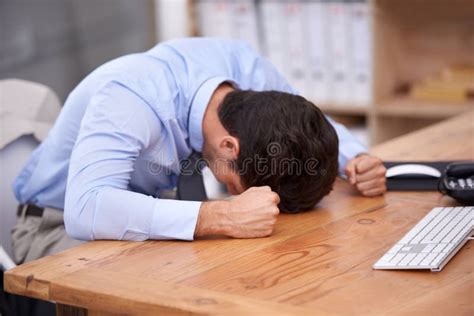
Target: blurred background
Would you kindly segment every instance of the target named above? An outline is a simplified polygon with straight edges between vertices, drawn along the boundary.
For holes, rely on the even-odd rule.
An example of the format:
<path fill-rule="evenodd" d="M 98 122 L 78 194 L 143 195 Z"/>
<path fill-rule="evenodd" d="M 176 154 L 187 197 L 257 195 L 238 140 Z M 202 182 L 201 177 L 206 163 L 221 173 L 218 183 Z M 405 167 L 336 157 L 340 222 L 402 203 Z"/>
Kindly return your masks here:
<path fill-rule="evenodd" d="M 474 0 L 374 0 L 370 1 L 264 0 L 58 0 L 0 0 L 0 79 L 17 78 L 38 82 L 51 87 L 63 102 L 69 93 L 80 80 L 95 68 L 106 61 L 122 55 L 146 50 L 161 41 L 184 36 L 215 36 L 242 39 L 269 58 L 294 87 L 330 115 L 349 126 L 363 144 L 372 145 L 474 108 Z"/>

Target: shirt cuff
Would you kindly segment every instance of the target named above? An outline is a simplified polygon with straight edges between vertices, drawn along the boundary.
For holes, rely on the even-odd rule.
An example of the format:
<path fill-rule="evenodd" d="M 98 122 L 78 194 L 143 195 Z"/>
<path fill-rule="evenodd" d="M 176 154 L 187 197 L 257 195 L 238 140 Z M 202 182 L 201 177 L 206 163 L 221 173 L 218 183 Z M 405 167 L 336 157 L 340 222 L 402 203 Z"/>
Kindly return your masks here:
<path fill-rule="evenodd" d="M 172 200 L 162 199 L 158 199 L 155 206 L 150 235 L 150 239 L 162 240 L 168 239 L 193 240 L 199 212 L 202 202 Z"/>

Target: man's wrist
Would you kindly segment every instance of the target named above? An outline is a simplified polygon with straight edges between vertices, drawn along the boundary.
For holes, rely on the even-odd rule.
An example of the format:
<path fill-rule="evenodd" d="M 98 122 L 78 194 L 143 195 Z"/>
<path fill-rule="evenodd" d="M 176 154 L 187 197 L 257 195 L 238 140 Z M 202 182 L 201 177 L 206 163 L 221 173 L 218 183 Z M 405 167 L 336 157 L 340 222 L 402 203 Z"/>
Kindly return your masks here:
<path fill-rule="evenodd" d="M 228 210 L 230 202 L 228 201 L 211 201 L 202 203 L 199 213 L 195 231 L 195 237 L 211 235 L 227 235 L 228 230 L 228 226 L 226 225 L 224 220 L 226 211 Z"/>

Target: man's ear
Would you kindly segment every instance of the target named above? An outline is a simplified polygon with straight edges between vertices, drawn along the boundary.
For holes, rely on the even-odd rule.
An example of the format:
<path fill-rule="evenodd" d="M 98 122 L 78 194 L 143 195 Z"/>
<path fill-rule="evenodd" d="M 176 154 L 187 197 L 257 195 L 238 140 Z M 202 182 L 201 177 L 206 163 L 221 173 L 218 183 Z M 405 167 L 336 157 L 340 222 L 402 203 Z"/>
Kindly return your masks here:
<path fill-rule="evenodd" d="M 239 141 L 237 138 L 230 135 L 228 135 L 222 138 L 220 143 L 219 148 L 221 152 L 225 157 L 227 159 L 235 160 L 238 156 L 240 151 L 240 146 Z"/>

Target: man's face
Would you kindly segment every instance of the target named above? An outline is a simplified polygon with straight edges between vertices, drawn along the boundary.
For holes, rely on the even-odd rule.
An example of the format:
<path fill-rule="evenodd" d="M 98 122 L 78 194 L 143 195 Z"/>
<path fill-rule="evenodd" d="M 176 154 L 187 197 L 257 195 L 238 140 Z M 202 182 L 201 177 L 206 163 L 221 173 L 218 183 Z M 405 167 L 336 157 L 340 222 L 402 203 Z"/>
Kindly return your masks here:
<path fill-rule="evenodd" d="M 232 195 L 237 195 L 242 193 L 246 190 L 242 183 L 241 178 L 237 171 L 232 165 L 232 161 L 224 158 L 220 155 L 218 150 L 213 150 L 208 144 L 204 143 L 203 152 L 203 158 L 205 158 L 209 164 L 210 169 L 218 181 L 225 185 L 227 187 L 227 191 Z"/>

